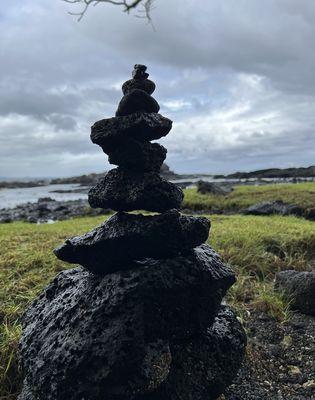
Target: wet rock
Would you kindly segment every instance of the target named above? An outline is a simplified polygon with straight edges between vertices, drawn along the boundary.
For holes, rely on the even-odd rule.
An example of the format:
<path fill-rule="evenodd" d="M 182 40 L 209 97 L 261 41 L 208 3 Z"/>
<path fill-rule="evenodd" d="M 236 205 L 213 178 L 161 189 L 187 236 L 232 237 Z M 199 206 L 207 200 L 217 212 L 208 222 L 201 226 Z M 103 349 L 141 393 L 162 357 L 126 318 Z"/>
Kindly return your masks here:
<path fill-rule="evenodd" d="M 100 120 L 93 125 L 91 129 L 91 138 L 92 142 L 99 145 L 106 154 L 115 150 L 128 139 L 135 139 L 141 141 L 148 141 L 155 140 L 167 135 L 170 131 L 172 127 L 172 121 L 159 114 L 153 113 L 136 113 L 125 116 Z"/>
<path fill-rule="evenodd" d="M 233 188 L 229 186 L 217 184 L 217 183 L 203 181 L 201 180 L 197 182 L 197 191 L 202 194 L 207 194 L 209 193 L 217 195 L 226 195 L 233 191 Z"/>
<path fill-rule="evenodd" d="M 146 258 L 164 258 L 176 256 L 189 250 L 205 242 L 209 236 L 210 222 L 206 217 L 194 217 L 182 215 L 176 210 L 172 210 L 163 214 L 151 216 L 147 216 L 124 213 L 117 213 L 104 223 L 86 234 L 69 239 L 55 251 L 56 256 L 62 260 L 73 263 L 77 263 L 98 274 L 105 274 L 127 268 L 134 268 L 138 266 L 131 261 Z"/>
<path fill-rule="evenodd" d="M 229 342 L 229 356 L 224 352 L 222 364 L 215 359 L 222 354 L 212 354 L 207 365 L 215 375 L 218 368 L 235 357 L 235 349 L 230 347 L 238 344 L 238 336 L 231 340 L 231 331 L 226 321 L 217 320 L 215 331 L 225 330 L 227 337 L 219 339 L 219 334 L 205 333 L 205 339 L 201 338 L 198 333 L 212 323 L 218 311 L 222 297 L 235 279 L 231 270 L 223 265 L 215 252 L 205 245 L 196 249 L 187 257 L 181 257 L 164 260 L 144 260 L 137 269 L 113 274 L 102 277 L 91 274 L 81 267 L 61 272 L 28 309 L 22 319 L 23 331 L 20 343 L 21 364 L 27 381 L 35 398 L 51 400 L 75 400 L 85 398 L 92 400 L 107 399 L 111 400 L 132 399 L 155 390 L 166 380 L 171 370 L 172 381 L 178 379 L 175 364 L 173 368 L 172 360 L 187 358 L 185 368 L 193 360 L 189 358 L 189 349 L 192 345 L 197 357 L 206 362 L 206 357 L 202 351 L 224 351 Z M 229 376 L 235 365 L 231 362 L 225 375 Z M 190 343 L 190 338 L 197 335 L 197 344 Z M 178 354 L 181 345 L 184 351 L 183 355 Z M 194 374 L 200 375 L 194 366 Z"/>
<path fill-rule="evenodd" d="M 122 144 L 114 151 L 109 154 L 109 162 L 124 168 L 137 171 L 142 171 L 146 172 L 151 171 L 159 171 L 166 157 L 167 149 L 157 143 L 153 144 L 149 142 L 142 142 L 134 140 L 129 140 Z"/>
<path fill-rule="evenodd" d="M 130 91 L 126 94 L 124 96 L 121 100 L 118 106 L 116 113 L 116 117 L 121 116 L 125 116 L 129 115 L 133 113 L 141 112 L 150 113 L 158 113 L 160 107 L 156 100 L 152 97 L 146 92 L 142 90 L 138 89 L 133 89 L 135 90 Z"/>
<path fill-rule="evenodd" d="M 244 330 L 233 312 L 227 307 L 222 307 L 213 325 L 197 337 L 184 343 L 176 344 L 171 347 L 172 358 L 172 362 L 169 375 L 165 381 L 157 391 L 147 396 L 140 396 L 135 399 L 140 400 L 216 400 L 232 382 L 235 377 L 245 355 L 246 337 Z"/>
<path fill-rule="evenodd" d="M 286 271 L 282 271 L 276 274 L 275 285 L 276 290 L 284 291 L 285 293 L 291 300 L 290 306 L 294 309 L 301 311 L 303 313 L 315 316 L 315 271 L 307 271 L 301 272 L 293 270 L 288 270 Z"/>
<path fill-rule="evenodd" d="M 147 210 L 148 211 L 163 212 L 173 208 L 179 208 L 183 199 L 183 194 L 182 190 L 172 183 L 162 178 L 158 173 L 152 172 L 141 172 L 129 171 L 117 168 L 108 172 L 106 176 L 94 187 L 89 190 L 89 202 L 92 208 L 110 208 L 116 211 Z"/>
<path fill-rule="evenodd" d="M 148 79 L 133 79 L 126 81 L 122 86 L 122 90 L 124 95 L 131 91 L 135 89 L 139 89 L 144 91 L 150 95 L 154 92 L 155 88 L 156 87 L 154 82 Z"/>
<path fill-rule="evenodd" d="M 297 205 L 285 203 L 280 200 L 276 200 L 278 201 L 273 201 L 263 202 L 249 207 L 244 213 L 250 215 L 270 215 L 274 214 L 285 215 L 295 215 L 299 216 L 303 215 L 303 209 Z"/>

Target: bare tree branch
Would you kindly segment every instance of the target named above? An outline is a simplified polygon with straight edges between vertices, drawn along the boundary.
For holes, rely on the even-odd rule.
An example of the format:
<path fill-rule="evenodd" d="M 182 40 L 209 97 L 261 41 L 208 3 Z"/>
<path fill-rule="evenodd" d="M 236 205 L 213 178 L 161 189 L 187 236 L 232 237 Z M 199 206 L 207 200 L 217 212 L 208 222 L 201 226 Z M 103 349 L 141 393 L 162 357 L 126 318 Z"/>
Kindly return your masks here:
<path fill-rule="evenodd" d="M 128 13 L 132 10 L 137 8 L 140 4 L 143 5 L 143 10 L 140 10 L 138 16 L 141 17 L 146 18 L 151 24 L 152 22 L 150 14 L 154 0 L 62 0 L 71 4 L 76 4 L 80 3 L 83 7 L 81 11 L 77 12 L 68 12 L 72 15 L 78 16 L 78 22 L 82 19 L 87 11 L 90 5 L 94 5 L 95 6 L 101 3 L 108 3 L 114 5 L 123 6 L 123 11 Z"/>

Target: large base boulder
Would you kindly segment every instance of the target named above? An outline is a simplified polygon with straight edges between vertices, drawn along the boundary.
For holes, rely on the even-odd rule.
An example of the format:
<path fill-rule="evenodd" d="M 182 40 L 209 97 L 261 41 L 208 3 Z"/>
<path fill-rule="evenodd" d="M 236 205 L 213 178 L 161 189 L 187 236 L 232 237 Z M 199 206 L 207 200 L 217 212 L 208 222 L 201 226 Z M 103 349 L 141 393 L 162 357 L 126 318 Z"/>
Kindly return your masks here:
<path fill-rule="evenodd" d="M 182 190 L 174 184 L 164 179 L 157 172 L 138 172 L 125 170 L 120 168 L 117 168 L 109 171 L 103 179 L 95 186 L 90 189 L 89 194 L 89 202 L 92 208 L 110 208 L 116 211 L 121 211 L 144 210 L 156 212 L 163 212 L 174 208 L 179 209 L 184 196 Z"/>
<path fill-rule="evenodd" d="M 234 336 L 224 321 L 222 328 L 218 321 L 216 330 L 221 334 L 222 346 L 213 340 L 211 345 L 207 329 L 213 322 L 218 312 L 222 298 L 235 279 L 232 271 L 222 263 L 214 251 L 206 244 L 192 251 L 190 255 L 164 260 L 147 260 L 138 263 L 138 268 L 101 277 L 92 274 L 80 267 L 60 273 L 27 310 L 22 320 L 23 332 L 20 343 L 21 365 L 25 375 L 26 388 L 23 393 L 34 394 L 34 399 L 61 400 L 76 400 L 80 399 L 99 400 L 129 400 L 155 391 L 165 382 L 168 389 L 167 376 L 176 385 L 180 374 L 177 363 L 183 361 L 184 375 L 191 367 L 196 377 L 201 374 L 190 358 L 191 350 L 200 361 L 206 362 L 204 354 L 208 353 L 210 362 L 202 370 L 209 376 L 216 376 L 219 366 L 224 366 L 228 357 L 236 358 L 234 351 L 239 352 L 238 336 Z M 225 380 L 231 372 L 226 372 L 221 379 Z M 236 348 L 228 348 L 227 342 Z M 228 365 L 234 371 L 231 361 Z"/>
<path fill-rule="evenodd" d="M 246 336 L 244 330 L 233 312 L 229 307 L 226 306 L 221 308 L 215 320 L 214 324 L 197 337 L 171 347 L 172 359 L 172 363 L 170 367 L 170 372 L 167 378 L 156 392 L 143 396 L 140 396 L 135 399 L 140 400 L 216 400 L 232 382 L 236 375 L 239 369 L 245 354 L 246 342 Z"/>

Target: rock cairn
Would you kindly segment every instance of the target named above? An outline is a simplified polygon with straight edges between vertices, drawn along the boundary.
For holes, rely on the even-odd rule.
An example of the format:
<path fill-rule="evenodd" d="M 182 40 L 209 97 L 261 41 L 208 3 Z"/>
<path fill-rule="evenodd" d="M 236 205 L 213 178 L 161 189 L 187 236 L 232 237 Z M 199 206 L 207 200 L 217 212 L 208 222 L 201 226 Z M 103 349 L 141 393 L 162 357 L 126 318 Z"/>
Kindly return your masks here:
<path fill-rule="evenodd" d="M 21 363 L 25 376 L 24 386 L 19 400 L 205 400 L 216 399 L 231 382 L 240 366 L 244 353 L 246 338 L 243 330 L 230 308 L 221 305 L 222 298 L 235 280 L 232 270 L 223 264 L 217 254 L 206 244 L 211 222 L 206 218 L 181 215 L 179 210 L 183 197 L 182 189 L 160 177 L 159 171 L 166 156 L 166 148 L 150 141 L 166 136 L 171 130 L 172 121 L 157 113 L 160 107 L 152 95 L 156 86 L 149 78 L 144 65 L 134 65 L 133 78 L 122 85 L 124 95 L 119 104 L 115 117 L 96 122 L 92 127 L 91 142 L 98 144 L 108 156 L 110 163 L 117 165 L 88 193 L 91 207 L 110 208 L 117 212 L 103 224 L 82 236 L 71 238 L 55 250 L 56 256 L 64 261 L 81 264 L 76 268 L 61 272 L 27 310 L 22 320 L 23 332 L 20 344 Z M 153 215 L 131 214 L 131 210 L 145 210 L 158 213 Z"/>

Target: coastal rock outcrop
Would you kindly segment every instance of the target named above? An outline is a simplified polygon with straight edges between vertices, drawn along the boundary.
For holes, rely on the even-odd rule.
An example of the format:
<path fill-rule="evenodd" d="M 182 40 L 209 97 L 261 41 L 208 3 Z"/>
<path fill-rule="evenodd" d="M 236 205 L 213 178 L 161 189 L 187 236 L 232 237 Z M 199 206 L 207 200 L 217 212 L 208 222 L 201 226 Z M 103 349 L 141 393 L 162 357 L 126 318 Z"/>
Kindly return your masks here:
<path fill-rule="evenodd" d="M 116 117 L 95 123 L 92 128 L 91 140 L 100 146 L 118 168 L 113 169 L 89 191 L 89 202 L 92 207 L 110 208 L 118 212 L 102 224 L 86 234 L 68 239 L 54 251 L 58 259 L 82 265 L 60 273 L 31 305 L 22 318 L 23 331 L 20 342 L 20 359 L 25 378 L 24 387 L 18 400 L 178 400 L 214 400 L 221 394 L 237 373 L 245 353 L 246 337 L 243 329 L 230 307 L 221 305 L 222 299 L 235 280 L 234 273 L 206 243 L 211 224 L 207 218 L 182 215 L 179 210 L 183 196 L 182 190 L 161 177 L 158 172 L 166 156 L 166 149 L 149 141 L 167 135 L 171 128 L 172 122 L 158 114 L 159 106 L 151 96 L 156 86 L 148 77 L 145 66 L 136 64 L 132 76 L 123 86 L 124 97 L 120 103 Z M 161 214 L 148 215 L 126 212 L 139 210 L 152 211 Z"/>

